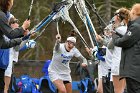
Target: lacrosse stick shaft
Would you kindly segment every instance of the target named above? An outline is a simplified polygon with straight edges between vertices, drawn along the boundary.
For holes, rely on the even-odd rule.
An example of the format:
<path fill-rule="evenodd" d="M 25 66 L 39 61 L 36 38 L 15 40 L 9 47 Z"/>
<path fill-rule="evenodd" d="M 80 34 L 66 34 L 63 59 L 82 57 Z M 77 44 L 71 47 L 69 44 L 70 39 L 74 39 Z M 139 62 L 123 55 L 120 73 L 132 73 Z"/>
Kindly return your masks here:
<path fill-rule="evenodd" d="M 56 22 L 57 30 L 57 34 L 60 34 L 58 21 Z"/>
<path fill-rule="evenodd" d="M 29 21 L 31 14 L 32 8 L 34 0 L 32 0 L 31 3 L 29 11 L 28 18 L 27 18 Z"/>
<path fill-rule="evenodd" d="M 99 49 L 98 41 L 97 43 L 96 37 L 97 33 L 94 32 L 97 32 L 93 29 L 96 29 L 92 27 L 94 27 L 92 23 L 91 22 L 90 18 L 89 18 L 87 14 L 86 18 L 87 20 L 87 24 L 90 30 L 91 36 L 92 37 L 94 41 L 92 41 L 96 43 L 95 44 Z"/>
<path fill-rule="evenodd" d="M 42 34 L 46 29 L 51 21 L 45 26 L 45 28 L 41 31 L 40 31 L 39 35 L 33 40 L 36 41 Z"/>
<path fill-rule="evenodd" d="M 101 17 L 96 10 L 95 4 L 93 4 L 93 6 L 87 1 L 89 0 L 85 0 L 86 2 L 89 6 L 99 19 L 104 25 L 104 26 L 108 26 L 107 25 L 103 19 Z"/>
<path fill-rule="evenodd" d="M 78 2 L 79 1 L 75 2 L 75 6 L 76 10 L 78 13 L 80 17 L 84 23 L 88 32 L 88 36 L 89 35 L 92 46 L 93 47 L 94 47 L 94 42 L 97 43 L 95 45 L 99 46 L 98 45 L 98 43 L 94 41 L 97 41 L 96 40 L 96 36 L 97 34 L 94 27 L 89 15 L 87 9 L 85 5 L 85 2 L 82 0 L 81 0 Z"/>
<path fill-rule="evenodd" d="M 86 23 L 85 24 L 86 28 L 91 42 L 92 46 L 93 49 L 94 47 L 94 43 L 92 38 L 88 27 Z"/>
<path fill-rule="evenodd" d="M 67 20 L 73 27 L 75 32 L 77 33 L 84 45 L 86 47 L 90 48 L 83 37 L 80 33 L 79 31 L 71 19 L 69 17 L 69 20 Z"/>

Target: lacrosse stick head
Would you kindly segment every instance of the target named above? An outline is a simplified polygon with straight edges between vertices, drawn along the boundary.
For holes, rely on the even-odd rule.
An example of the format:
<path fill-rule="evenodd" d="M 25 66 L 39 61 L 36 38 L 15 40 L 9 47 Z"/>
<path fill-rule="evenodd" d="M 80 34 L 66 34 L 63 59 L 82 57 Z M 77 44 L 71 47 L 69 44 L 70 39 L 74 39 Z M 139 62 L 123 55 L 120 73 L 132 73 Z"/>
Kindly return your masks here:
<path fill-rule="evenodd" d="M 111 24 L 107 25 L 104 29 L 104 35 L 106 36 L 110 36 L 110 35 L 113 30 L 113 24 Z"/>
<path fill-rule="evenodd" d="M 110 24 L 114 24 L 115 20 L 115 16 L 114 18 L 113 16 L 109 23 Z"/>
<path fill-rule="evenodd" d="M 66 1 L 61 1 L 63 2 L 55 3 L 53 9 L 51 9 L 55 12 L 59 12 L 59 11 L 63 6 L 68 4 L 68 2 Z"/>
<path fill-rule="evenodd" d="M 54 6 L 54 11 L 57 11 L 55 9 L 56 8 L 58 13 L 53 17 L 53 20 L 57 19 L 61 19 L 60 18 L 64 21 L 67 21 L 68 17 L 69 19 L 69 14 L 68 10 L 70 9 L 73 4 L 73 1 L 71 0 L 62 0 L 62 2 L 58 3 L 59 4 L 55 6 L 57 7 L 55 7 Z M 62 8 L 59 8 L 59 13 L 58 11 L 58 7 L 60 7 Z M 62 7 L 62 6 L 63 6 L 64 7 Z"/>
<path fill-rule="evenodd" d="M 86 23 L 86 16 L 85 16 L 87 12 L 89 15 L 89 10 L 87 8 L 85 4 L 85 1 L 81 0 L 74 0 L 74 5 L 77 12 L 79 16 L 84 23 Z"/>

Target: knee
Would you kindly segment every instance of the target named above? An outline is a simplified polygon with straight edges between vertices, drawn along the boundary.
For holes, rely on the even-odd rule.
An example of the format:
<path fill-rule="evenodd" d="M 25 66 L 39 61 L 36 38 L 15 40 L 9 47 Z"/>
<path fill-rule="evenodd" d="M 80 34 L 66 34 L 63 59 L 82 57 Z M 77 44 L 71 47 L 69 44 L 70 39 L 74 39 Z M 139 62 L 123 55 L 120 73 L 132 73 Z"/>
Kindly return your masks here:
<path fill-rule="evenodd" d="M 67 93 L 66 90 L 67 89 L 58 89 L 58 93 Z"/>
<path fill-rule="evenodd" d="M 8 93 L 8 90 L 4 90 L 4 93 Z M 1 93 L 1 92 L 0 91 L 0 93 Z"/>
<path fill-rule="evenodd" d="M 97 93 L 103 93 L 103 91 L 99 90 L 97 90 Z"/>
<path fill-rule="evenodd" d="M 103 93 L 103 90 L 100 88 L 98 88 L 97 91 L 97 93 Z"/>

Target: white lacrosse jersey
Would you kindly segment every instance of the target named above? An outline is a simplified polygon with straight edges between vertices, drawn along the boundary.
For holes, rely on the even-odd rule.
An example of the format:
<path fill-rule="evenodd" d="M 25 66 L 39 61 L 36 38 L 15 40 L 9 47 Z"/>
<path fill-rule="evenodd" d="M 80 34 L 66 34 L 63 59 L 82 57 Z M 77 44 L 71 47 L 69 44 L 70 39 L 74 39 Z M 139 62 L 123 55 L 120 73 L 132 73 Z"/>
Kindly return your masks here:
<path fill-rule="evenodd" d="M 51 61 L 50 65 L 48 69 L 49 73 L 51 71 L 55 71 L 56 73 L 63 74 L 70 74 L 71 70 L 70 71 L 69 63 L 73 56 L 78 57 L 82 56 L 81 55 L 81 54 L 78 49 L 74 47 L 75 48 L 70 49 L 72 50 L 68 52 L 67 50 L 66 52 L 65 45 L 63 42 L 62 44 L 60 44 L 58 52 L 57 50 L 56 52 L 54 48 L 53 52 L 52 63 Z"/>
<path fill-rule="evenodd" d="M 119 71 L 121 58 L 121 54 L 122 48 L 120 47 L 114 46 L 114 49 L 112 51 L 112 60 L 111 69 L 112 75 L 119 75 Z M 116 31 L 122 35 L 124 35 L 125 34 L 127 30 L 127 26 L 120 26 L 116 28 Z"/>

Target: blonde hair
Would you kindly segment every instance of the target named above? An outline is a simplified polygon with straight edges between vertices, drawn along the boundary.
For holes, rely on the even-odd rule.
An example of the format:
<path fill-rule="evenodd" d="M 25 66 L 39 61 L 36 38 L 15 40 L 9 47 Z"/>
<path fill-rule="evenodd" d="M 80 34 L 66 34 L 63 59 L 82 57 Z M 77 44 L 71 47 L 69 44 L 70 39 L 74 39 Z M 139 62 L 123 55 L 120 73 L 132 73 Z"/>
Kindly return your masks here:
<path fill-rule="evenodd" d="M 132 6 L 132 10 L 134 10 L 136 15 L 139 16 L 140 16 L 140 3 L 137 3 Z"/>

